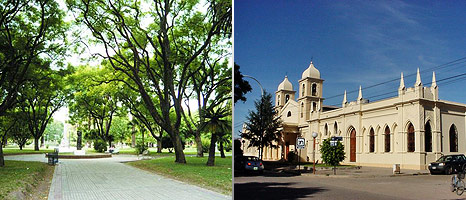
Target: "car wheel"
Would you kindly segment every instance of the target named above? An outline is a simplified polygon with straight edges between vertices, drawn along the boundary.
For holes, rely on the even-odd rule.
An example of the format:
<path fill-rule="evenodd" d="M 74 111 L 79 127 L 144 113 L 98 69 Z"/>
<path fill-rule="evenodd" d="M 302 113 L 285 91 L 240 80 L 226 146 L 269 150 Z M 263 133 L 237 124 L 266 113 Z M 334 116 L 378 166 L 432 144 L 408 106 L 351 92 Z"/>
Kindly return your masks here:
<path fill-rule="evenodd" d="M 445 172 L 446 175 L 448 175 L 452 174 L 452 168 L 453 167 L 450 166 L 446 167 Z"/>

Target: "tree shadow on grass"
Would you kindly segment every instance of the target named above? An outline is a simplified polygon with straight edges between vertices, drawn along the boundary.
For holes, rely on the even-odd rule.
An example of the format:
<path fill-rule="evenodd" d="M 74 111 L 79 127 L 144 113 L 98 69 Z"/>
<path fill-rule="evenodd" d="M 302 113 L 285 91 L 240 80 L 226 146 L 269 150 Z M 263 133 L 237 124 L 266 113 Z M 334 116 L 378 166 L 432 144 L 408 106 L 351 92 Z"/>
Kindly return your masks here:
<path fill-rule="evenodd" d="M 250 182 L 248 183 L 235 183 L 234 188 L 234 199 L 249 199 L 247 200 L 255 199 L 275 199 L 292 200 L 300 198 L 311 198 L 313 194 L 327 190 L 319 187 L 297 188 L 293 188 L 294 183 L 284 183 L 266 182 L 262 183 L 258 182 Z"/>

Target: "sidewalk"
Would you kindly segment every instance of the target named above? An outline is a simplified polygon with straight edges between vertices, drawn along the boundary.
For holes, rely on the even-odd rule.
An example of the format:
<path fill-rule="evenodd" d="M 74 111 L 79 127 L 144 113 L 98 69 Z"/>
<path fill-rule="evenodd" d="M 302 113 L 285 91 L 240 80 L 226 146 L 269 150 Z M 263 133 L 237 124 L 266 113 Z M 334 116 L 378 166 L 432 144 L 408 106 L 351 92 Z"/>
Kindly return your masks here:
<path fill-rule="evenodd" d="M 61 160 L 60 164 L 56 167 L 49 195 L 49 200 L 74 199 L 94 199 L 98 200 L 107 199 L 206 199 L 231 199 L 231 196 L 227 196 L 195 186 L 170 179 L 138 169 L 121 163 L 133 159 L 132 157 L 113 156 L 115 158 L 71 160 Z"/>
<path fill-rule="evenodd" d="M 430 174 L 429 170 L 419 170 L 405 169 L 401 169 L 401 173 L 393 174 L 392 168 L 375 167 L 355 166 L 341 167 L 337 167 L 336 174 L 335 176 L 334 173 L 333 168 L 321 167 L 316 167 L 316 174 L 312 174 L 312 167 L 306 171 L 302 165 L 298 171 L 298 167 L 286 165 L 284 164 L 282 165 L 276 164 L 279 165 L 269 169 L 269 171 L 279 173 L 287 173 L 297 175 L 323 176 L 340 177 L 363 177 L 367 178 L 372 177 L 381 177 L 404 176 L 426 175 Z"/>
<path fill-rule="evenodd" d="M 49 200 L 72 200 L 76 199 L 97 200 L 110 199 L 108 200 L 121 199 L 197 199 L 202 200 L 233 199 L 231 197 L 195 186 L 141 170 L 123 163 L 126 162 L 137 160 L 137 156 L 131 155 L 115 155 L 111 158 L 89 159 L 60 159 L 58 164 L 55 168 L 54 174 L 48 197 Z M 36 154 L 32 155 L 25 155 L 5 156 L 5 160 L 39 161 L 47 163 L 47 159 L 44 154 Z"/>

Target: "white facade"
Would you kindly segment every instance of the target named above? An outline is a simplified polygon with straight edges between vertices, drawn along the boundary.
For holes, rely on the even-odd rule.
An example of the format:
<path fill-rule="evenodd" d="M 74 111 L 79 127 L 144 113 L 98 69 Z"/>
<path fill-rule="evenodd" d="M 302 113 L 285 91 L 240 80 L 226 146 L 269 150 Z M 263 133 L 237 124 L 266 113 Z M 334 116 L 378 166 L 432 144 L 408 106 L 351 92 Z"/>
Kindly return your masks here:
<path fill-rule="evenodd" d="M 342 136 L 346 154 L 345 163 L 366 166 L 382 166 L 389 167 L 395 164 L 401 164 L 401 168 L 420 169 L 426 169 L 427 164 L 435 160 L 443 154 L 466 153 L 466 104 L 445 101 L 438 98 L 438 88 L 435 81 L 435 73 L 433 76 L 432 85 L 427 87 L 422 85 L 420 74 L 418 69 L 417 79 L 413 87 L 406 88 L 402 73 L 398 92 L 398 96 L 370 103 L 364 99 L 360 89 L 357 101 L 347 102 L 346 91 L 342 103 L 342 107 L 332 107 L 323 105 L 323 99 L 321 95 L 323 90 L 323 81 L 320 77 L 320 73 L 311 62 L 310 66 L 303 72 L 302 77 L 299 81 L 298 97 L 295 101 L 295 92 L 287 77 L 279 86 L 276 93 L 276 107 L 283 122 L 282 136 L 279 149 L 264 148 L 264 160 L 271 160 L 287 159 L 287 152 L 295 151 L 296 137 L 305 137 L 307 147 L 300 152 L 302 160 L 313 161 L 313 143 L 312 132 L 318 133 L 316 140 L 316 160 L 320 160 L 319 145 L 324 139 L 334 136 Z M 244 149 L 245 154 L 256 155 L 256 148 Z"/>

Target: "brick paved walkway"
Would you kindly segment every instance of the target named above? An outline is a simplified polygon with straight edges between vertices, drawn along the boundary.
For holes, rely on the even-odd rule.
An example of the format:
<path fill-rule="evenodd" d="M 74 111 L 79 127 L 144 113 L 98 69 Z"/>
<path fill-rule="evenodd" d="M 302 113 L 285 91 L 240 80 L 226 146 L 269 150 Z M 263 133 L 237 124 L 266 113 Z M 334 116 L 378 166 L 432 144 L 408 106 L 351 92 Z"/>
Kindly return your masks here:
<path fill-rule="evenodd" d="M 118 199 L 168 199 L 172 200 L 177 199 L 200 199 L 205 200 L 212 199 L 232 199 L 232 197 L 224 195 L 198 187 L 167 178 L 126 165 L 120 162 L 136 160 L 137 156 L 117 155 L 112 158 L 94 159 L 83 159 L 69 160 L 61 159 L 55 170 L 49 194 L 49 200 L 64 200 L 83 199 L 90 200 L 94 199 L 99 200 L 109 199 L 113 200 Z M 16 160 L 30 160 L 47 162 L 41 158 L 45 155 L 22 155 L 20 156 L 8 156 L 7 159 Z"/>

